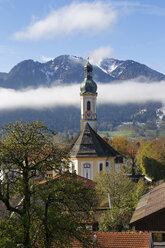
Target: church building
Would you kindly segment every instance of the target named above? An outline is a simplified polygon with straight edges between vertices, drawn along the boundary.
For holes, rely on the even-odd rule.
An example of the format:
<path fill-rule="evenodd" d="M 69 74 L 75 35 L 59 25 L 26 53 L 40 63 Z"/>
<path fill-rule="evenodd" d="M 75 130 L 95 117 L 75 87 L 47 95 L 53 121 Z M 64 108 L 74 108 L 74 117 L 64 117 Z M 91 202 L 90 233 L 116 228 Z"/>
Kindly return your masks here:
<path fill-rule="evenodd" d="M 97 133 L 97 115 L 96 111 L 97 89 L 97 85 L 94 81 L 92 77 L 92 73 L 93 69 L 92 65 L 88 61 L 84 68 L 85 72 L 85 78 L 81 85 L 80 89 L 81 107 L 81 116 L 80 125 L 81 129 L 80 133 L 73 143 L 71 147 L 70 155 L 71 165 L 71 172 L 75 171 L 79 175 L 89 179 L 94 180 L 101 171 L 105 171 L 109 170 L 112 165 L 115 169 L 119 169 L 122 162 L 122 158 L 119 153 L 115 150 L 100 137 Z"/>

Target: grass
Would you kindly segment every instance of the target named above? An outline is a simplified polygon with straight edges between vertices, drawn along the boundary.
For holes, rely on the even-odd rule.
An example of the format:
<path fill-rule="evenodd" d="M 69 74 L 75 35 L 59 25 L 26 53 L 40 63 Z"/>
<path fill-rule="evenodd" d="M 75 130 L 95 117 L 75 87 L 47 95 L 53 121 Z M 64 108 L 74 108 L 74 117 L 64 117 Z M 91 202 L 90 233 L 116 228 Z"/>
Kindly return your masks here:
<path fill-rule="evenodd" d="M 116 129 L 118 130 L 110 131 L 102 131 L 98 133 L 102 136 L 106 136 L 110 138 L 117 137 L 117 136 L 122 137 L 123 137 L 123 136 L 128 138 L 129 139 L 133 139 L 141 137 L 139 135 L 133 126 L 129 125 L 125 125 L 127 126 L 121 126 Z"/>
<path fill-rule="evenodd" d="M 158 134 L 158 137 L 165 137 L 165 124 L 163 123 L 161 123 Z"/>
<path fill-rule="evenodd" d="M 117 131 L 105 131 L 99 132 L 101 136 L 107 136 L 112 138 L 117 136 L 121 136 L 120 137 L 122 136 L 129 137 L 132 136 L 130 134 L 132 133 L 128 130 L 119 131 L 121 130 Z"/>
<path fill-rule="evenodd" d="M 159 134 L 158 132 L 158 137 L 165 137 L 165 129 L 163 130 L 160 129 Z"/>
<path fill-rule="evenodd" d="M 165 137 L 165 125 L 161 126 L 160 126 L 159 130 L 143 129 L 142 128 L 131 125 L 122 125 L 124 126 L 120 126 L 113 131 L 100 131 L 99 133 L 102 137 L 105 136 L 109 138 L 113 138 L 118 136 L 123 137 L 123 136 L 129 139 L 133 140 L 143 138 L 150 138 Z"/>

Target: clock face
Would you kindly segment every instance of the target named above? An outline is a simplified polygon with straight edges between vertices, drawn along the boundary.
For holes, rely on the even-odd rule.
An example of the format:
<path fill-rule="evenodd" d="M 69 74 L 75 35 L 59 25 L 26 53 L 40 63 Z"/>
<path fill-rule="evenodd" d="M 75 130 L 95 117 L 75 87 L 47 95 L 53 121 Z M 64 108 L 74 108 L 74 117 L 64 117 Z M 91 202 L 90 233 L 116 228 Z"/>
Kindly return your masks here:
<path fill-rule="evenodd" d="M 88 119 L 91 119 L 92 115 L 92 112 L 90 111 L 86 111 L 85 117 Z"/>

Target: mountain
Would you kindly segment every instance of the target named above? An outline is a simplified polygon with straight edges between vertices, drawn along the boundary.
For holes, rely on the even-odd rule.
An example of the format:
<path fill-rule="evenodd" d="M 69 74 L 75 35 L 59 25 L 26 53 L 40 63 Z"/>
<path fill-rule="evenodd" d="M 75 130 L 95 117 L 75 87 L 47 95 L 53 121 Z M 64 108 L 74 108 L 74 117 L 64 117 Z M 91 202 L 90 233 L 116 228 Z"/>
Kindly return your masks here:
<path fill-rule="evenodd" d="M 2 72 L 0 72 L 0 79 L 3 79 L 7 74 L 8 73 Z"/>
<path fill-rule="evenodd" d="M 69 84 L 76 83 L 80 84 L 84 78 L 84 66 L 86 62 L 83 58 L 67 55 L 62 55 L 52 60 L 45 63 L 43 63 L 31 60 L 25 60 L 13 67 L 9 73 L 0 73 L 0 87 L 15 89 L 19 90 L 23 88 L 32 87 L 36 88 L 40 86 L 64 85 Z M 158 128 L 160 120 L 165 120 L 165 111 L 161 103 L 157 102 L 158 103 L 135 104 L 115 105 L 104 105 L 98 106 L 98 128 L 101 130 L 109 130 L 121 125 L 124 123 L 132 123 L 133 125 L 136 123 L 147 125 L 152 128 Z M 135 79 L 141 82 L 146 82 L 151 83 L 154 81 L 158 81 L 165 80 L 165 75 L 150 68 L 145 65 L 139 63 L 132 60 L 128 60 L 124 61 L 110 58 L 105 58 L 97 65 L 93 65 L 93 77 L 96 82 L 111 83 L 119 80 L 121 81 Z M 0 111 L 0 129 L 8 122 L 14 122 L 18 120 L 33 121 L 38 120 L 42 121 L 51 128 L 60 131 L 66 131 L 69 129 L 77 132 L 80 127 L 80 110 L 73 107 L 59 107 L 54 109 L 38 110 L 30 110 L 28 109 L 24 110 Z"/>
<path fill-rule="evenodd" d="M 125 80 L 137 78 L 140 80 L 141 80 L 145 81 L 146 79 L 150 81 L 160 81 L 165 79 L 165 75 L 154 70 L 143 64 L 141 64 L 132 60 L 128 60 L 124 61 L 120 60 L 107 58 L 108 59 L 103 59 L 100 64 L 100 68 L 105 72 L 110 75 L 115 79 L 120 80 Z"/>
<path fill-rule="evenodd" d="M 47 86 L 63 84 L 80 83 L 84 80 L 84 72 L 83 68 L 86 62 L 83 58 L 67 55 L 62 55 L 46 63 L 42 63 L 31 60 L 26 60 L 21 62 L 12 68 L 10 72 L 6 74 L 0 73 L 0 87 L 10 88 L 15 89 L 20 89 L 28 87 L 38 87 L 42 85 Z M 138 78 L 139 81 L 159 81 L 165 79 L 165 75 L 154 70 L 148 67 L 147 66 L 131 60 L 122 61 L 115 59 L 107 58 L 102 60 L 100 64 L 92 66 L 94 67 L 93 77 L 96 82 L 109 83 L 114 81 L 131 79 Z"/>
<path fill-rule="evenodd" d="M 152 121 L 152 125 L 151 129 L 156 128 L 157 121 L 159 120 L 159 115 L 163 113 L 162 104 L 160 103 L 147 103 L 145 104 L 136 104 L 114 105 L 100 105 L 97 107 L 98 125 L 98 129 L 101 131 L 112 130 L 117 127 L 124 124 L 130 124 L 138 126 L 151 124 Z M 66 132 L 69 130 L 76 132 L 78 132 L 80 128 L 80 109 L 73 107 L 60 107 L 52 109 L 36 110 L 23 109 L 14 110 L 0 111 L 0 129 L 9 122 L 13 123 L 18 120 L 31 121 L 35 121 L 39 120 L 43 122 L 50 128 L 62 132 Z M 164 113 L 161 117 L 165 116 L 165 109 Z"/>
<path fill-rule="evenodd" d="M 0 79 L 0 86 L 6 88 L 19 89 L 29 87 L 47 86 L 63 84 L 79 83 L 83 81 L 84 77 L 84 66 L 87 60 L 73 56 L 66 55 L 62 55 L 50 61 L 45 63 L 41 63 L 30 60 L 26 60 L 21 62 L 12 68 L 10 72 L 6 75 Z M 113 81 L 113 77 L 106 73 L 98 67 L 94 65 L 94 71 L 95 69 L 94 76 L 95 80 L 105 82 Z"/>

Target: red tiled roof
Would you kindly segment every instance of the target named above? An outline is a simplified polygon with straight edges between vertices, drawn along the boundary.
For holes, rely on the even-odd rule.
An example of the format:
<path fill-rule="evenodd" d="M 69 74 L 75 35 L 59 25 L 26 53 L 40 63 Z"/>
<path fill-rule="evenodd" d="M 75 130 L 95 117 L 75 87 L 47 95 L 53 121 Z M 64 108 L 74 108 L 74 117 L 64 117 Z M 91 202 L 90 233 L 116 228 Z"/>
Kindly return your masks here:
<path fill-rule="evenodd" d="M 83 181 L 85 186 L 94 187 L 96 185 L 96 181 L 95 183 L 94 181 L 83 177 L 76 174 L 70 173 L 68 174 L 67 175 L 69 175 L 71 178 L 74 177 L 78 180 Z M 42 184 L 47 182 L 54 181 L 60 178 L 64 178 L 66 175 L 64 174 L 57 174 L 57 175 L 53 177 L 50 179 L 46 179 L 39 182 L 39 184 Z"/>
<path fill-rule="evenodd" d="M 49 174 L 53 174 L 53 171 L 46 171 L 45 173 L 46 175 Z"/>
<path fill-rule="evenodd" d="M 138 233 L 132 233 L 114 232 L 94 232 L 96 233 L 92 233 L 97 235 L 97 246 L 95 247 L 110 248 L 149 248 L 149 233 L 142 233 L 144 232 Z M 83 246 L 77 241 L 75 241 L 72 246 L 74 248 L 82 248 Z M 92 245 L 91 248 L 93 247 Z"/>
<path fill-rule="evenodd" d="M 38 184 L 43 184 L 47 182 L 53 181 L 61 177 L 61 175 L 59 174 L 49 179 L 46 179 L 39 182 Z"/>

